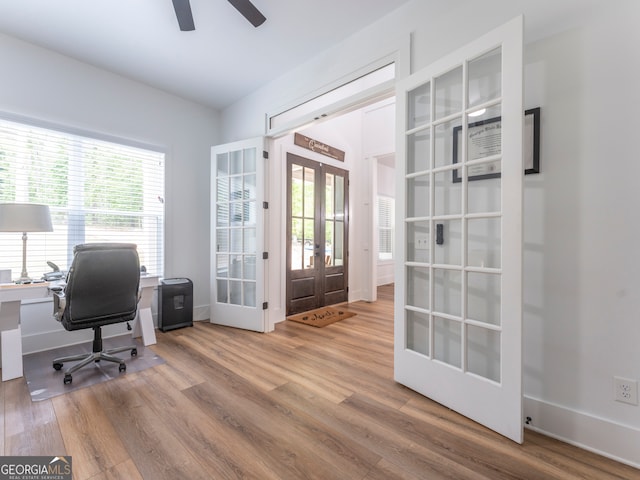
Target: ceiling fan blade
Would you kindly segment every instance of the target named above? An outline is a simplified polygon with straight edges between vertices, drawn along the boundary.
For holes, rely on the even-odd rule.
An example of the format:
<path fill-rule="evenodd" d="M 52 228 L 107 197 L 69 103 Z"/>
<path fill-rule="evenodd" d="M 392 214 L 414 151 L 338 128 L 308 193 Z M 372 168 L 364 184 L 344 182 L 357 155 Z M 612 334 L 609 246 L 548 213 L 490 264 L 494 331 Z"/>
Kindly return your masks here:
<path fill-rule="evenodd" d="M 195 30 L 195 27 L 189 0 L 173 0 L 173 4 L 176 15 L 179 25 L 181 31 L 191 31 Z"/>
<path fill-rule="evenodd" d="M 255 28 L 259 26 L 266 21 L 266 17 L 248 0 L 228 0 L 230 4 L 234 6 Z"/>

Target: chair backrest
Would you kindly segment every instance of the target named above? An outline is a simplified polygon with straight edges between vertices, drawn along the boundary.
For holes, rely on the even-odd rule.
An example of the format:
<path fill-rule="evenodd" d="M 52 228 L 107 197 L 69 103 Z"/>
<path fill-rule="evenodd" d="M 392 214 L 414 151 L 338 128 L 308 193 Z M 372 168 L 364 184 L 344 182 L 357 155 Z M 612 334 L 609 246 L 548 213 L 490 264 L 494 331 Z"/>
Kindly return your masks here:
<path fill-rule="evenodd" d="M 108 243 L 78 244 L 74 249 L 74 257 L 67 276 L 67 284 L 65 288 L 66 307 L 60 320 L 67 331 L 94 327 L 133 320 L 136 316 L 140 275 L 139 260 L 135 244 Z"/>

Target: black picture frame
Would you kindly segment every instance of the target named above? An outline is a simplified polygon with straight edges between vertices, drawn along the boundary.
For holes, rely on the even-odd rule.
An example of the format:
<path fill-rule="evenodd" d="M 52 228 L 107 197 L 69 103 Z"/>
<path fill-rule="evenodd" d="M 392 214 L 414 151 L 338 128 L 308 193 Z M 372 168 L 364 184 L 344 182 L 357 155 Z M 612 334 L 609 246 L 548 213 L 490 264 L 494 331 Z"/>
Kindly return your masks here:
<path fill-rule="evenodd" d="M 523 138 L 524 148 L 524 174 L 540 173 L 540 107 L 536 107 L 525 111 L 525 130 Z M 460 147 L 460 137 L 462 130 L 462 126 L 456 126 L 453 130 L 453 163 L 459 163 Z M 490 127 L 495 124 L 495 128 L 500 129 L 501 116 L 468 124 L 468 129 L 475 129 L 481 127 Z M 493 172 L 468 176 L 469 181 L 497 178 L 501 176 L 501 172 Z M 458 183 L 462 181 L 457 169 L 453 171 L 452 178 L 454 183 Z"/>

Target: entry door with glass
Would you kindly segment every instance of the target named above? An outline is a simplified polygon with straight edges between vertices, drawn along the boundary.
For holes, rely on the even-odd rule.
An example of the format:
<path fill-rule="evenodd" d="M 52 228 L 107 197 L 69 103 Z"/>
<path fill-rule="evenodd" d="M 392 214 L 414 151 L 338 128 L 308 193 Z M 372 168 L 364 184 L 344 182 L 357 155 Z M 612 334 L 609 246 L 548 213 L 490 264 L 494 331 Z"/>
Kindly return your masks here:
<path fill-rule="evenodd" d="M 323 164 L 289 153 L 287 157 L 287 292 L 287 315 L 298 313 L 348 300 L 348 171 Z"/>
<path fill-rule="evenodd" d="M 522 18 L 518 18 L 399 83 L 397 100 L 399 157 L 397 191 L 406 193 L 398 205 L 397 218 L 403 219 L 397 243 L 401 260 L 396 267 L 395 352 L 395 378 L 401 383 L 519 442 L 523 438 L 521 348 L 522 282 L 522 135 L 524 115 L 522 101 Z"/>

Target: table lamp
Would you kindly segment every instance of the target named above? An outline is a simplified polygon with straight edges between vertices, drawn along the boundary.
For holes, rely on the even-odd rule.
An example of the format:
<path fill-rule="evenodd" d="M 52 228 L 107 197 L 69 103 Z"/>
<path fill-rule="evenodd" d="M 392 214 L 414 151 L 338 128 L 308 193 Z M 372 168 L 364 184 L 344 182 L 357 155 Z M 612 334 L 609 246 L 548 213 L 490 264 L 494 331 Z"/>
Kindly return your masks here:
<path fill-rule="evenodd" d="M 23 232 L 22 238 L 23 242 L 22 270 L 20 279 L 16 283 L 28 283 L 32 281 L 27 274 L 26 263 L 27 232 L 48 232 L 53 231 L 50 214 L 49 206 L 45 205 L 35 204 L 0 203 L 0 232 Z"/>

